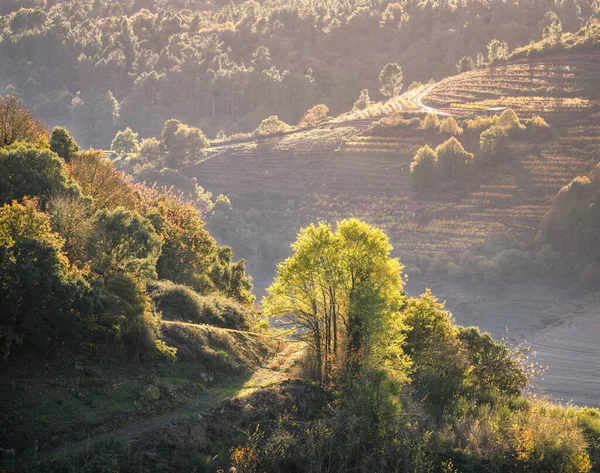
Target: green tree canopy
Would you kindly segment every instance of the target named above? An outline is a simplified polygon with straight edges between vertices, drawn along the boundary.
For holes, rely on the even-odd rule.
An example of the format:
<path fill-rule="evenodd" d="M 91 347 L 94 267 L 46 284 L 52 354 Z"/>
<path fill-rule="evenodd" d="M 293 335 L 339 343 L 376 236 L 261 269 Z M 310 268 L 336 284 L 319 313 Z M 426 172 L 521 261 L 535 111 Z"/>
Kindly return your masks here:
<path fill-rule="evenodd" d="M 281 133 L 288 131 L 291 127 L 281 120 L 276 116 L 270 116 L 262 121 L 258 128 L 256 129 L 255 134 L 258 136 L 262 136 Z"/>
<path fill-rule="evenodd" d="M 436 148 L 438 172 L 441 179 L 445 182 L 453 185 L 464 184 L 464 179 L 471 169 L 474 161 L 474 154 L 467 152 L 459 141 L 455 137 L 451 137 Z"/>
<path fill-rule="evenodd" d="M 507 42 L 494 39 L 488 44 L 488 60 L 491 65 L 501 60 L 505 59 L 508 55 L 508 46 Z"/>
<path fill-rule="evenodd" d="M 133 132 L 130 127 L 125 129 L 125 130 L 117 132 L 116 136 L 112 142 L 111 147 L 112 150 L 119 154 L 129 154 L 136 153 L 139 149 L 138 133 Z"/>
<path fill-rule="evenodd" d="M 19 346 L 36 350 L 48 350 L 53 347 L 52 351 L 76 341 L 81 318 L 89 313 L 86 301 L 89 289 L 79 273 L 71 268 L 66 257 L 62 252 L 63 239 L 52 231 L 48 216 L 38 211 L 36 200 L 25 200 L 23 204 L 15 202 L 0 207 L 0 351 L 5 359 Z"/>
<path fill-rule="evenodd" d="M 50 149 L 65 161 L 65 162 L 70 163 L 75 153 L 79 151 L 79 147 L 77 143 L 65 128 L 61 127 L 55 127 L 52 131 L 50 139 Z"/>
<path fill-rule="evenodd" d="M 411 177 L 414 188 L 419 191 L 425 193 L 433 191 L 436 183 L 437 154 L 432 148 L 427 145 L 420 148 L 413 159 L 410 168 Z"/>
<path fill-rule="evenodd" d="M 172 119 L 165 122 L 163 129 L 161 142 L 166 152 L 166 161 L 168 165 L 176 169 L 188 164 L 201 156 L 203 151 L 202 150 L 211 144 L 200 129 L 183 124 L 177 120 Z"/>
<path fill-rule="evenodd" d="M 308 110 L 302 118 L 299 125 L 301 127 L 312 127 L 324 122 L 328 119 L 329 108 L 323 104 L 318 104 Z"/>
<path fill-rule="evenodd" d="M 506 156 L 508 152 L 508 135 L 504 128 L 500 126 L 492 126 L 481 134 L 480 139 L 480 149 L 485 156 L 489 158 L 498 158 Z"/>
<path fill-rule="evenodd" d="M 263 302 L 265 313 L 271 317 L 282 317 L 295 328 L 297 336 L 307 341 L 314 351 L 316 370 L 325 382 L 332 376 L 332 365 L 341 370 L 344 360 L 351 370 L 363 362 L 367 363 L 375 357 L 383 364 L 402 357 L 395 335 L 399 326 L 398 312 L 403 302 L 402 266 L 398 260 L 390 257 L 391 245 L 383 232 L 355 219 L 338 222 L 336 233 L 326 224 L 311 225 L 301 230 L 296 241 L 292 246 L 294 254 L 278 266 L 278 274 Z M 397 366 L 401 372 L 403 365 L 400 361 Z"/>
<path fill-rule="evenodd" d="M 93 271 L 101 275 L 108 275 L 118 272 L 131 274 L 141 280 L 156 279 L 156 264 L 161 252 L 162 242 L 151 223 L 137 212 L 119 207 L 113 210 L 100 210 L 95 217 L 93 233 L 88 241 L 88 253 L 91 257 Z"/>
<path fill-rule="evenodd" d="M 421 129 L 429 131 L 438 130 L 440 125 L 440 120 L 436 113 L 432 112 L 428 112 L 424 119 L 422 121 L 421 125 Z"/>
<path fill-rule="evenodd" d="M 0 179 L 0 205 L 27 196 L 40 196 L 44 201 L 53 194 L 79 194 L 79 189 L 68 176 L 62 161 L 56 154 L 47 149 L 39 148 L 31 144 L 21 143 L 0 150 L 0 169 L 2 169 L 2 179 Z"/>

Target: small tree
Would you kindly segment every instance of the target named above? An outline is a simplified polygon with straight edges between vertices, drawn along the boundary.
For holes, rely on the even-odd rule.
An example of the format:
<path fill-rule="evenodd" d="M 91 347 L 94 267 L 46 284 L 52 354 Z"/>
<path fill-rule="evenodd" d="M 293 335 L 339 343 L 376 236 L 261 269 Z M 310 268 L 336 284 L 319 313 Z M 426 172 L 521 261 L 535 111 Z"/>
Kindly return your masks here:
<path fill-rule="evenodd" d="M 485 65 L 485 58 L 482 52 L 478 53 L 476 59 L 476 63 L 475 65 L 477 69 L 482 69 Z"/>
<path fill-rule="evenodd" d="M 459 184 L 463 184 L 464 179 L 472 168 L 474 158 L 474 154 L 467 152 L 459 141 L 454 137 L 452 137 L 437 147 L 436 152 L 437 156 L 438 176 L 451 186 Z"/>
<path fill-rule="evenodd" d="M 393 97 L 398 96 L 402 88 L 403 75 L 402 68 L 396 63 L 389 63 L 380 71 L 379 80 L 381 85 L 380 92 L 387 97 Z"/>
<path fill-rule="evenodd" d="M 63 159 L 68 163 L 71 161 L 75 153 L 79 151 L 79 147 L 76 141 L 74 140 L 66 129 L 61 127 L 55 127 L 51 133 L 50 144 L 50 149 Z"/>
<path fill-rule="evenodd" d="M 139 202 L 139 196 L 125 175 L 116 169 L 113 163 L 105 157 L 103 152 L 99 150 L 90 150 L 77 153 L 69 166 L 70 174 L 80 187 L 83 194 L 92 197 L 95 207 L 101 209 L 123 206 L 129 209 L 135 208 Z"/>
<path fill-rule="evenodd" d="M 363 89 L 360 94 L 358 100 L 354 103 L 353 107 L 353 111 L 362 110 L 366 109 L 370 104 L 371 106 L 371 100 L 370 98 L 368 89 Z"/>
<path fill-rule="evenodd" d="M 129 211 L 121 207 L 113 210 L 103 210 L 98 213 L 95 218 L 93 233 L 88 242 L 88 253 L 91 257 L 93 271 L 101 275 L 107 275 L 117 273 L 129 273 L 141 280 L 156 279 L 156 264 L 161 251 L 162 242 L 149 220 L 134 211 Z"/>
<path fill-rule="evenodd" d="M 441 133 L 444 133 L 450 135 L 457 136 L 462 134 L 463 130 L 458 124 L 454 117 L 448 117 L 441 121 L 439 129 Z"/>
<path fill-rule="evenodd" d="M 188 126 L 175 119 L 171 119 L 164 123 L 161 143 L 166 152 L 166 161 L 169 166 L 175 168 L 179 168 L 189 163 L 202 154 L 202 150 L 210 145 L 210 141 L 205 136 L 203 132 L 198 128 Z"/>
<path fill-rule="evenodd" d="M 119 131 L 112 142 L 111 149 L 119 154 L 127 154 L 136 153 L 139 148 L 138 133 L 133 132 L 131 128 L 127 128 L 123 131 Z"/>
<path fill-rule="evenodd" d="M 325 104 L 320 104 L 313 107 L 305 113 L 300 122 L 299 125 L 302 128 L 312 127 L 324 122 L 328 117 L 329 109 Z"/>
<path fill-rule="evenodd" d="M 438 130 L 440 126 L 440 121 L 437 115 L 438 114 L 432 113 L 434 112 L 429 112 L 425 117 L 422 122 L 421 127 L 421 129 L 429 131 L 434 130 Z"/>
<path fill-rule="evenodd" d="M 275 115 L 273 115 L 263 120 L 255 132 L 255 135 L 260 136 L 282 133 L 288 131 L 291 127 L 281 120 Z"/>
<path fill-rule="evenodd" d="M 507 42 L 494 39 L 488 44 L 488 60 L 490 64 L 494 64 L 498 61 L 505 59 L 508 55 L 508 46 Z"/>
<path fill-rule="evenodd" d="M 507 154 L 508 150 L 508 136 L 504 128 L 499 126 L 492 126 L 481 134 L 480 139 L 480 148 L 482 153 L 489 158 L 500 157 Z"/>
<path fill-rule="evenodd" d="M 532 135 L 537 136 L 543 136 L 549 131 L 550 127 L 546 121 L 540 116 L 536 116 L 531 119 L 530 126 L 530 131 Z"/>
<path fill-rule="evenodd" d="M 458 73 L 462 73 L 470 71 L 474 69 L 475 65 L 473 59 L 469 56 L 464 56 L 464 57 L 460 59 L 456 66 L 457 67 L 457 71 Z"/>
<path fill-rule="evenodd" d="M 413 186 L 417 191 L 424 192 L 431 192 L 435 186 L 436 176 L 437 154 L 432 148 L 427 145 L 420 148 L 412 161 L 410 168 L 410 172 Z"/>
<path fill-rule="evenodd" d="M 507 130 L 524 129 L 525 127 L 521 124 L 519 119 L 517 115 L 513 110 L 509 108 L 504 111 L 499 117 L 497 125 Z"/>
<path fill-rule="evenodd" d="M 139 148 L 138 155 L 144 163 L 146 163 L 154 165 L 158 165 L 164 161 L 164 154 L 161 145 L 160 141 L 155 138 L 149 138 L 142 140 Z"/>
<path fill-rule="evenodd" d="M 88 288 L 78 272 L 73 270 L 62 251 L 63 238 L 52 230 L 48 216 L 37 210 L 37 201 L 25 199 L 22 204 L 16 202 L 0 207 L 0 328 L 0 353 L 6 360 L 17 346 L 38 350 L 46 355 L 55 351 L 58 346 L 76 341 L 77 327 Z"/>
<path fill-rule="evenodd" d="M 9 146 L 19 141 L 37 142 L 41 136 L 47 136 L 47 132 L 43 125 L 38 121 L 16 97 L 12 96 L 0 97 L 0 148 Z"/>
<path fill-rule="evenodd" d="M 549 12 L 550 24 L 543 28 L 543 39 L 544 43 L 550 46 L 554 46 L 562 44 L 562 36 L 563 30 L 561 21 L 557 14 L 553 12 Z"/>
<path fill-rule="evenodd" d="M 45 199 L 56 193 L 78 193 L 77 189 L 67 175 L 64 163 L 56 154 L 47 149 L 40 149 L 30 144 L 20 143 L 0 150 L 0 173 L 2 177 L 0 181 L 0 204 L 19 199 L 25 196 L 41 196 Z"/>

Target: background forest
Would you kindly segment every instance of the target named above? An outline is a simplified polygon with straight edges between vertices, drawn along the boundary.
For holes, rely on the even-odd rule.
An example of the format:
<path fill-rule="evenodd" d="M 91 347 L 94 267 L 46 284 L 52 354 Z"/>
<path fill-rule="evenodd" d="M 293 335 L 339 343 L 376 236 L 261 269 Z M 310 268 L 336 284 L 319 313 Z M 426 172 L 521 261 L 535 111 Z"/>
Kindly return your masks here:
<path fill-rule="evenodd" d="M 211 138 L 223 129 L 227 134 L 255 129 L 262 119 L 275 114 L 288 123 L 295 123 L 315 103 L 325 103 L 335 115 L 350 108 L 364 88 L 376 99 L 381 98 L 378 81 L 379 72 L 388 62 L 402 65 L 405 84 L 440 79 L 456 72 L 456 65 L 463 57 L 462 65 L 484 61 L 490 40 L 506 41 L 509 49 L 537 40 L 558 15 L 564 31 L 577 31 L 598 8 L 597 0 L 538 0 L 525 2 L 468 0 L 451 1 L 383 0 L 292 0 L 256 2 L 129 0 L 19 1 L 9 0 L 0 5 L 0 91 L 19 94 L 38 117 L 51 125 L 65 125 L 83 146 L 105 147 L 117 130 L 131 127 L 143 137 L 158 135 L 164 122 L 172 118 L 203 129 Z"/>

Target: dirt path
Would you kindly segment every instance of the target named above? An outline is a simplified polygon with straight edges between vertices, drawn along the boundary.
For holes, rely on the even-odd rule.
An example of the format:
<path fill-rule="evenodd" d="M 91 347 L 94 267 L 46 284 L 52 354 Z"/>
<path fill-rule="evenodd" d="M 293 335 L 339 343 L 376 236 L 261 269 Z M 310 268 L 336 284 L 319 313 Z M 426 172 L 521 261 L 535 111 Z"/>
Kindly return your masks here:
<path fill-rule="evenodd" d="M 165 424 L 197 416 L 213 408 L 225 399 L 233 397 L 243 397 L 258 389 L 262 389 L 294 377 L 296 367 L 304 355 L 305 346 L 302 342 L 282 341 L 284 348 L 278 353 L 266 364 L 260 367 L 249 377 L 236 379 L 224 386 L 210 388 L 201 395 L 196 398 L 194 403 L 168 413 L 150 417 L 135 423 L 77 442 L 56 448 L 39 453 L 37 457 L 38 461 L 47 461 L 83 453 L 92 448 L 112 440 L 124 441 L 134 439 L 146 432 Z"/>

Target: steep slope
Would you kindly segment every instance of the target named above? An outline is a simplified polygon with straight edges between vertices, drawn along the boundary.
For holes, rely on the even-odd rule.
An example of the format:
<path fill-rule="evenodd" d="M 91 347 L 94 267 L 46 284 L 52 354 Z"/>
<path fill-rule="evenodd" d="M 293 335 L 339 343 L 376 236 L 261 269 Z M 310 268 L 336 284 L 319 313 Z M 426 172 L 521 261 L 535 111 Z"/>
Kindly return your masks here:
<path fill-rule="evenodd" d="M 112 438 L 127 438 L 163 423 L 192 416 L 213 406 L 225 398 L 245 393 L 276 380 L 285 379 L 301 355 L 303 347 L 297 344 L 249 332 L 217 328 L 210 326 L 165 321 L 162 326 L 163 340 L 178 349 L 178 359 L 173 363 L 150 362 L 137 364 L 111 358 L 108 353 L 101 359 L 57 360 L 39 367 L 38 363 L 22 364 L 4 369 L 0 381 L 6 388 L 1 391 L 3 411 L 1 415 L 0 444 L 16 447 L 19 452 L 18 460 L 27 462 L 33 459 L 35 444 L 41 458 L 51 459 L 62 455 L 65 448 L 68 453 L 80 452 L 87 448 L 87 442 L 98 444 Z"/>

